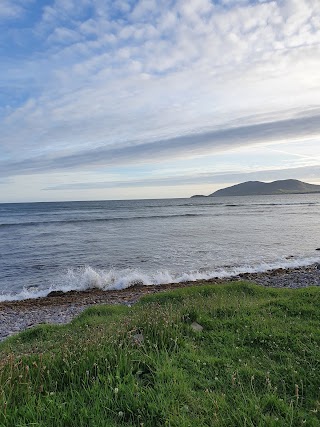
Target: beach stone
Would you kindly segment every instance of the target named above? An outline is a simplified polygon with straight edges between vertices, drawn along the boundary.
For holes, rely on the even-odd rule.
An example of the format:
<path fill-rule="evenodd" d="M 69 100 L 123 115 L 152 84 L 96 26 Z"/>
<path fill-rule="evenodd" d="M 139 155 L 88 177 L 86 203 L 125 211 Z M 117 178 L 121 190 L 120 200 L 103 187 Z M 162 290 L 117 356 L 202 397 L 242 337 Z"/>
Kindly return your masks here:
<path fill-rule="evenodd" d="M 47 296 L 47 297 L 51 297 L 62 296 L 66 293 L 62 291 L 51 291 Z"/>
<path fill-rule="evenodd" d="M 17 301 L 0 302 L 0 342 L 9 336 L 38 324 L 45 323 L 61 324 L 68 323 L 88 307 L 97 304 L 117 304 L 134 305 L 143 295 L 192 286 L 198 286 L 206 283 L 212 286 L 236 280 L 240 277 L 252 283 L 267 287 L 282 288 L 304 288 L 310 286 L 320 286 L 320 262 L 306 267 L 287 269 L 257 273 L 246 273 L 228 278 L 201 280 L 194 282 L 186 282 L 161 285 L 134 287 L 116 291 L 104 291 L 95 289 L 86 291 L 69 292 L 42 298 Z M 143 334 L 137 331 L 135 336 L 130 336 L 137 345 L 142 345 L 144 338 Z M 195 322 L 190 327 L 196 331 L 200 332 L 204 329 L 199 323 Z"/>
<path fill-rule="evenodd" d="M 202 326 L 198 323 L 197 322 L 193 322 L 191 325 L 191 327 L 194 331 L 201 332 L 203 331 L 203 326 Z"/>
<path fill-rule="evenodd" d="M 278 275 L 284 272 L 284 269 L 283 268 L 279 268 L 272 271 L 273 276 L 274 275 Z"/>
<path fill-rule="evenodd" d="M 132 337 L 135 344 L 140 345 L 142 345 L 144 341 L 144 335 L 142 333 L 138 333 L 136 334 Z"/>

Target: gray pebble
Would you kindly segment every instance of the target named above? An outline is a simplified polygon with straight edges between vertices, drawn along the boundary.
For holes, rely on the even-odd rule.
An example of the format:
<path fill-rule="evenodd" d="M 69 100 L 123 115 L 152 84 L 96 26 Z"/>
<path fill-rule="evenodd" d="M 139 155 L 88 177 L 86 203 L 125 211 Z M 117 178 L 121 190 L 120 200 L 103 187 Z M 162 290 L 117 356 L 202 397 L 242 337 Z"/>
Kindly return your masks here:
<path fill-rule="evenodd" d="M 63 324 L 69 323 L 72 319 L 78 315 L 86 308 L 97 303 L 119 304 L 120 303 L 130 306 L 136 302 L 143 293 L 139 294 L 133 290 L 129 298 L 120 296 L 113 299 L 99 300 L 93 299 L 82 302 L 78 305 L 71 303 L 68 305 L 62 301 L 60 305 L 34 305 L 34 307 L 21 307 L 9 304 L 0 309 L 0 341 L 13 334 L 23 330 L 31 328 L 42 323 Z M 279 288 L 303 288 L 311 286 L 320 286 L 320 264 L 315 264 L 312 266 L 286 270 L 280 269 L 263 273 L 250 273 L 240 275 L 223 281 L 224 282 L 238 280 L 248 280 L 263 286 Z M 189 284 L 194 286 L 194 283 Z"/>

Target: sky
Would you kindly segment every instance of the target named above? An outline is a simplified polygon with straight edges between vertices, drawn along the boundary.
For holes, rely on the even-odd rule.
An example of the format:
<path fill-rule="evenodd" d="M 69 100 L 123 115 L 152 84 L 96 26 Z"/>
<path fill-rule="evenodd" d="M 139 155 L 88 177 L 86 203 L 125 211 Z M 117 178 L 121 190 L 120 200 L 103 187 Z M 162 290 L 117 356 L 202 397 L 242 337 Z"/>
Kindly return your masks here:
<path fill-rule="evenodd" d="M 268 181 L 293 178 L 320 185 L 320 0 L 0 0 L 0 202 L 119 199 L 189 197 L 194 194 L 209 194 L 220 188 L 248 180 Z"/>

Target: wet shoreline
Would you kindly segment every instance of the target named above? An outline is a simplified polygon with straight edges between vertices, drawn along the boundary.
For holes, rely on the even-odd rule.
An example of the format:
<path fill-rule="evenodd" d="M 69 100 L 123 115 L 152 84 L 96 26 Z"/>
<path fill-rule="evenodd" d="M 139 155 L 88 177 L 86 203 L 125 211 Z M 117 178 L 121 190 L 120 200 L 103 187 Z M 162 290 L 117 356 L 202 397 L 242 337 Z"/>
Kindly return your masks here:
<path fill-rule="evenodd" d="M 85 309 L 90 306 L 98 304 L 121 304 L 132 305 L 145 295 L 190 286 L 199 286 L 205 284 L 213 285 L 242 280 L 249 281 L 266 287 L 289 288 L 301 288 L 311 286 L 320 286 L 320 264 L 314 264 L 310 266 L 288 269 L 278 269 L 260 273 L 246 273 L 225 279 L 212 279 L 152 286 L 139 285 L 118 291 L 114 290 L 104 291 L 97 289 L 92 289 L 84 291 L 54 292 L 47 297 L 25 300 L 0 302 L 0 341 L 11 335 L 41 323 L 62 324 L 68 323 Z"/>

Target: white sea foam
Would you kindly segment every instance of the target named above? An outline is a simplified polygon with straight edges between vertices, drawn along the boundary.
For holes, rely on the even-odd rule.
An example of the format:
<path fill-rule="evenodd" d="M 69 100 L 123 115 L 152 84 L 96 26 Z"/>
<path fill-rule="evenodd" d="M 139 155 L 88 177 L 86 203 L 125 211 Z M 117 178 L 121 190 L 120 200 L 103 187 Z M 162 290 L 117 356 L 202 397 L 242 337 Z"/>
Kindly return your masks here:
<path fill-rule="evenodd" d="M 111 270 L 95 269 L 89 266 L 75 269 L 70 269 L 66 272 L 62 274 L 46 289 L 32 288 L 26 288 L 16 294 L 4 293 L 0 295 L 0 301 L 10 301 L 44 297 L 53 291 L 59 291 L 66 292 L 74 290 L 80 291 L 92 289 L 111 290 L 120 290 L 137 285 L 142 285 L 146 286 L 155 285 L 161 285 L 171 283 L 179 283 L 189 281 L 206 280 L 214 278 L 228 278 L 245 273 L 254 273 L 265 272 L 280 268 L 295 268 L 307 266 L 320 262 L 320 257 L 309 257 L 307 258 L 301 258 L 287 259 L 269 263 L 262 263 L 255 265 L 246 265 L 216 269 L 208 271 L 193 271 L 181 273 L 172 273 L 167 270 L 158 271 L 151 273 L 136 269 Z"/>

